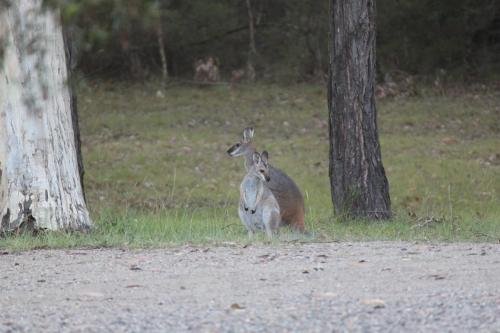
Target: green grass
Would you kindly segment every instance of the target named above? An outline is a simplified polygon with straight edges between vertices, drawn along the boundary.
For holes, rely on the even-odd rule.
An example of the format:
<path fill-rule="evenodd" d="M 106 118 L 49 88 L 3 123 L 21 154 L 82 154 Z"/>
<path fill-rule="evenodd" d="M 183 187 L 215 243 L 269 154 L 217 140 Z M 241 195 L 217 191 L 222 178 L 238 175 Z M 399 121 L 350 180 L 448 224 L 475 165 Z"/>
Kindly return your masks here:
<path fill-rule="evenodd" d="M 224 151 L 240 137 L 243 128 L 250 125 L 256 128 L 255 136 L 259 149 L 269 150 L 271 163 L 283 169 L 295 179 L 304 193 L 306 204 L 306 228 L 317 235 L 317 240 L 383 240 L 498 241 L 500 237 L 500 93 L 486 89 L 443 95 L 423 92 L 417 97 L 384 99 L 378 102 L 380 132 L 383 160 L 389 181 L 394 218 L 388 222 L 342 221 L 333 215 L 328 178 L 328 134 L 325 88 L 314 85 L 298 85 L 286 87 L 271 85 L 242 86 L 233 92 L 222 86 L 200 89 L 182 86 L 171 87 L 162 98 L 157 96 L 155 84 L 131 85 L 101 83 L 82 84 L 79 90 L 79 110 L 86 176 L 85 181 L 88 203 L 97 229 L 87 235 L 53 233 L 41 234 L 35 237 L 24 235 L 0 239 L 0 248 L 21 249 L 44 247 L 86 247 L 116 246 L 137 247 L 160 246 L 190 243 L 248 242 L 247 237 L 237 215 L 238 185 L 244 173 L 242 160 L 228 158 Z M 284 232 L 280 241 L 295 240 L 295 235 Z"/>

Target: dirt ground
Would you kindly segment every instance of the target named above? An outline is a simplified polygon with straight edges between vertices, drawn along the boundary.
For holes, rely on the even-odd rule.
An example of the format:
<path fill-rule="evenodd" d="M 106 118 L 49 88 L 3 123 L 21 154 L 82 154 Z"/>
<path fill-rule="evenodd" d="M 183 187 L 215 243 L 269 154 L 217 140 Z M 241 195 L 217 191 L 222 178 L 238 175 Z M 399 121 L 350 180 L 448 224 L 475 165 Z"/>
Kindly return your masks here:
<path fill-rule="evenodd" d="M 149 250 L 94 249 L 90 250 L 43 250 L 21 253 L 0 253 L 0 332 L 259 332 L 371 332 L 375 331 L 392 332 L 500 332 L 500 244 L 438 244 L 390 242 L 354 243 L 285 244 L 276 246 L 227 244 L 217 247 L 183 247 Z"/>

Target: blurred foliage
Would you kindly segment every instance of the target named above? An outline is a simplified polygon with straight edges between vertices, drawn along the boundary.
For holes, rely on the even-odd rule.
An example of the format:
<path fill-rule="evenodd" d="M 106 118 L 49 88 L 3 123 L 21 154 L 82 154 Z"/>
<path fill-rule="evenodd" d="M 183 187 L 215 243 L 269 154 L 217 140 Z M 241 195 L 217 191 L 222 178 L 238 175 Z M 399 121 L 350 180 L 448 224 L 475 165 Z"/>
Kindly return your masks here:
<path fill-rule="evenodd" d="M 413 73 L 427 73 L 437 69 L 460 69 L 470 70 L 481 66 L 500 62 L 500 0 L 443 0 L 439 1 L 427 0 L 380 0 L 378 4 L 378 53 L 381 66 L 387 69 L 396 68 Z"/>
<path fill-rule="evenodd" d="M 161 65 L 158 47 L 157 33 L 159 26 L 163 31 L 169 71 L 172 76 L 192 76 L 194 61 L 211 55 L 216 58 L 226 79 L 232 70 L 244 67 L 248 56 L 248 11 L 244 0 L 45 0 L 60 7 L 78 55 L 78 66 L 84 73 L 97 76 L 130 77 L 140 78 L 160 72 Z M 462 73 L 479 73 L 486 68 L 500 67 L 500 0 L 378 0 L 377 47 L 379 73 L 384 74 L 399 70 L 409 74 L 433 74 L 439 71 L 458 71 Z M 322 79 L 327 71 L 328 58 L 329 0 L 252 0 L 251 5 L 256 28 L 257 60 L 257 71 L 259 79 L 286 80 Z"/>

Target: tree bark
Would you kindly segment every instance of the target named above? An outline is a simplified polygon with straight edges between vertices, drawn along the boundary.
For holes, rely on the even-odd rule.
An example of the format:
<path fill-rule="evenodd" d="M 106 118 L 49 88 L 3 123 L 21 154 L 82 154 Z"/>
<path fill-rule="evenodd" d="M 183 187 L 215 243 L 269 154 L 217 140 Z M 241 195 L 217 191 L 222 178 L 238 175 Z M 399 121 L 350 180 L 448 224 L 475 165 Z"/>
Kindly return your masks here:
<path fill-rule="evenodd" d="M 84 198 L 80 172 L 83 166 L 78 154 L 79 143 L 78 120 L 76 116 L 75 101 L 68 85 L 68 72 L 63 34 L 59 15 L 55 11 L 42 7 L 42 0 L 19 0 L 11 3 L 8 8 L 0 7 L 0 39 L 4 41 L 5 48 L 0 77 L 0 232 L 8 232 L 25 228 L 35 230 L 45 229 L 52 230 L 88 230 L 92 225 Z"/>
<path fill-rule="evenodd" d="M 388 183 L 383 166 L 377 128 L 377 114 L 374 95 L 375 73 L 375 0 L 355 0 L 351 1 L 331 0 L 330 7 L 330 66 L 328 91 L 330 149 L 330 167 L 329 172 L 333 204 L 337 213 L 354 217 L 364 217 L 372 219 L 388 219 L 391 215 Z"/>
<path fill-rule="evenodd" d="M 81 140 L 79 124 L 79 119 L 77 105 L 77 96 L 75 92 L 75 84 L 72 73 L 76 67 L 77 49 L 75 46 L 75 39 L 73 29 L 67 29 L 67 27 L 63 26 L 63 33 L 67 70 L 67 80 L 70 97 L 72 124 L 75 140 L 76 155 L 77 155 L 78 170 L 80 177 L 80 182 L 85 202 L 86 200 L 84 182 L 84 169 L 82 152 L 81 147 Z"/>

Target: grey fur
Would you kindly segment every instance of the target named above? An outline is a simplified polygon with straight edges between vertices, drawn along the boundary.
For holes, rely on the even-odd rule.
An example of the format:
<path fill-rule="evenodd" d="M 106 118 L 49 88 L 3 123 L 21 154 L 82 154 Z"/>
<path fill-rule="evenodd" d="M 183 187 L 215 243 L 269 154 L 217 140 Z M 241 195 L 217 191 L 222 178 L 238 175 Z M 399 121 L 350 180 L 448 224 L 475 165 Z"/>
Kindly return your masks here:
<path fill-rule="evenodd" d="M 267 175 L 267 165 L 264 165 L 263 161 L 259 158 L 246 174 L 240 186 L 240 200 L 238 212 L 241 220 L 248 231 L 250 235 L 259 230 L 264 230 L 269 238 L 276 234 L 279 227 L 281 219 L 280 214 L 280 209 L 277 200 L 267 186 L 265 178 Z M 262 168 L 265 168 L 266 174 L 261 173 Z M 254 152 L 254 156 L 259 154 Z"/>
<path fill-rule="evenodd" d="M 281 217 L 281 225 L 289 225 L 300 232 L 304 232 L 304 200 L 300 190 L 294 181 L 285 173 L 279 169 L 269 165 L 268 172 L 270 179 L 266 184 L 267 188 L 272 192 L 279 205 Z M 245 158 L 245 168 L 247 172 L 254 166 L 253 155 L 256 150 L 252 140 L 254 133 L 253 128 L 246 128 L 243 132 L 243 138 L 227 150 L 228 155 L 233 157 L 242 156 Z"/>

